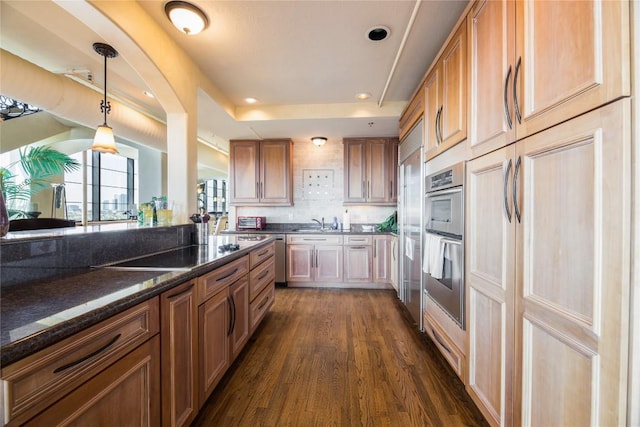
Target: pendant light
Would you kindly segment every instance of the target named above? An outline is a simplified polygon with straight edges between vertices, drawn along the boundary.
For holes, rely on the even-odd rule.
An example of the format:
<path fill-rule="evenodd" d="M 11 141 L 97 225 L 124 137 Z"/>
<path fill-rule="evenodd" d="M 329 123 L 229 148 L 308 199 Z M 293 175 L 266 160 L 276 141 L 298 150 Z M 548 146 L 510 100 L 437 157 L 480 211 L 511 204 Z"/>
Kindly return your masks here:
<path fill-rule="evenodd" d="M 311 140 L 314 145 L 318 146 L 318 147 L 323 145 L 327 142 L 327 138 L 325 137 L 315 136 L 317 137 L 312 137 Z"/>
<path fill-rule="evenodd" d="M 97 53 L 104 57 L 104 98 L 101 102 L 100 108 L 104 115 L 104 121 L 102 125 L 98 126 L 94 139 L 92 147 L 92 150 L 105 153 L 116 154 L 118 153 L 115 143 L 114 136 L 112 128 L 107 125 L 107 114 L 109 114 L 111 107 L 110 103 L 107 99 L 107 59 L 117 57 L 118 53 L 112 46 L 102 43 L 94 43 L 93 48 Z"/>

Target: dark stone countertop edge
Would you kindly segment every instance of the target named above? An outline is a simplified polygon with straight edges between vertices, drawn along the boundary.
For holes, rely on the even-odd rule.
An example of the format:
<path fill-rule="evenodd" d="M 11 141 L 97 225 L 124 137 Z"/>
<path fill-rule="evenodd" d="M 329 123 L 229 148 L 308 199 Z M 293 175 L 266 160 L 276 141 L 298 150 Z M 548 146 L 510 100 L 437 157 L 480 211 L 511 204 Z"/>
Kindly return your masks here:
<path fill-rule="evenodd" d="M 150 299 L 176 286 L 194 278 L 198 277 L 241 257 L 260 247 L 273 242 L 275 238 L 271 237 L 252 246 L 229 254 L 223 258 L 209 262 L 177 275 L 173 274 L 152 288 L 144 290 L 115 301 L 26 337 L 2 346 L 0 350 L 0 366 L 7 366 L 77 333 L 126 310 L 140 303 Z"/>

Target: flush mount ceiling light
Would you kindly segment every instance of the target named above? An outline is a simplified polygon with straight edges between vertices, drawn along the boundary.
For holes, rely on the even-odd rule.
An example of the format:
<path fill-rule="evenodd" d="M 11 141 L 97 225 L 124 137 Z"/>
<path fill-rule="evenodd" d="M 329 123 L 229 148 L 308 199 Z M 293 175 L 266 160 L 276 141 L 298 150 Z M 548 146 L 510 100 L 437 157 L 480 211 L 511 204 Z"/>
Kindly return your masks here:
<path fill-rule="evenodd" d="M 371 94 L 363 92 L 364 93 L 359 93 L 355 95 L 355 98 L 359 100 L 366 100 L 370 98 L 371 96 Z"/>
<path fill-rule="evenodd" d="M 105 153 L 117 154 L 118 152 L 116 147 L 112 128 L 107 125 L 107 116 L 110 112 L 111 108 L 110 102 L 107 99 L 107 59 L 117 57 L 118 53 L 114 48 L 107 44 L 101 43 L 94 43 L 93 48 L 97 53 L 104 57 L 104 98 L 101 102 L 100 109 L 104 116 L 104 121 L 102 125 L 98 126 L 92 146 L 92 150 Z"/>
<path fill-rule="evenodd" d="M 390 29 L 385 26 L 377 25 L 367 30 L 366 35 L 367 39 L 371 41 L 381 41 L 387 38 L 390 34 Z"/>
<path fill-rule="evenodd" d="M 323 145 L 327 142 L 327 138 L 326 137 L 322 137 L 318 136 L 316 137 L 312 137 L 311 140 L 314 145 L 318 146 L 318 147 Z"/>
<path fill-rule="evenodd" d="M 245 102 L 249 104 L 253 104 L 257 102 L 257 99 L 252 97 L 247 97 L 246 99 L 245 97 Z"/>
<path fill-rule="evenodd" d="M 165 13 L 175 27 L 182 32 L 188 35 L 194 35 L 200 33 L 208 24 L 208 20 L 203 11 L 194 5 L 184 1 L 170 1 L 165 4 Z"/>

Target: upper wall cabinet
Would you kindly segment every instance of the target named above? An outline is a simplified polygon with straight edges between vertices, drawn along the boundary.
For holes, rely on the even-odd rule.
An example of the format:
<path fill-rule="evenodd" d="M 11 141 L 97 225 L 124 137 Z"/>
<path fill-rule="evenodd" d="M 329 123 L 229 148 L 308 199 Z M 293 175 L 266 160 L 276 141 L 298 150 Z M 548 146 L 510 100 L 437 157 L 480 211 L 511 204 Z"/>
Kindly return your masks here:
<path fill-rule="evenodd" d="M 422 118 L 424 113 L 423 94 L 422 90 L 419 90 L 413 97 L 400 118 L 399 125 L 399 139 L 401 142 L 421 117 Z"/>
<path fill-rule="evenodd" d="M 498 1 L 481 0 L 476 3 L 468 18 L 470 77 L 470 142 L 473 158 L 584 113 L 621 97 L 630 95 L 629 56 L 629 2 L 616 1 L 543 2 L 506 0 Z"/>
<path fill-rule="evenodd" d="M 394 205 L 397 201 L 397 184 L 396 180 L 398 139 L 394 138 L 344 138 L 344 204 L 361 204 Z"/>
<path fill-rule="evenodd" d="M 292 158 L 293 144 L 291 140 L 235 140 L 230 142 L 230 203 L 237 206 L 250 205 L 273 206 L 293 206 L 292 167 Z"/>
<path fill-rule="evenodd" d="M 425 80 L 424 93 L 425 139 L 425 162 L 467 138 L 467 27 L 463 20 L 435 65 Z"/>

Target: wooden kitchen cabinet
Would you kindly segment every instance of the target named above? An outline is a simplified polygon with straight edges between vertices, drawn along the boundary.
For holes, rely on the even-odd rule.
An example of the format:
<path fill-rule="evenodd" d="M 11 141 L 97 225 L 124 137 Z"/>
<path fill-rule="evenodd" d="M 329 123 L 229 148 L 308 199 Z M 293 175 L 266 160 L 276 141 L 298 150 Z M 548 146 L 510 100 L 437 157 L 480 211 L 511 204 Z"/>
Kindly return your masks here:
<path fill-rule="evenodd" d="M 466 139 L 467 135 L 467 36 L 466 22 L 462 21 L 439 58 L 436 64 L 425 80 L 425 153 L 425 162 Z"/>
<path fill-rule="evenodd" d="M 398 290 L 399 272 L 399 260 L 398 256 L 399 254 L 398 237 L 394 235 L 390 238 L 391 242 L 391 248 L 390 253 L 391 261 L 390 259 L 391 280 L 391 284 L 394 289 Z"/>
<path fill-rule="evenodd" d="M 465 269 L 469 294 L 467 302 L 468 324 L 468 391 L 491 425 L 621 425 L 626 421 L 627 366 L 628 337 L 625 332 L 629 313 L 629 247 L 625 242 L 631 226 L 626 207 L 630 202 L 630 160 L 626 154 L 630 148 L 630 101 L 623 99 L 578 117 L 472 161 L 467 168 L 467 240 Z"/>
<path fill-rule="evenodd" d="M 229 336 L 231 321 L 231 307 L 228 295 L 228 288 L 225 288 L 199 306 L 198 310 L 199 340 L 199 408 L 203 405 L 230 365 Z"/>
<path fill-rule="evenodd" d="M 392 205 L 397 202 L 396 178 L 397 162 L 397 148 L 398 142 L 396 138 L 344 138 L 344 205 L 361 204 Z"/>
<path fill-rule="evenodd" d="M 190 281 L 161 294 L 160 302 L 161 322 L 162 423 L 163 426 L 182 426 L 189 425 L 199 411 L 198 388 L 198 320 L 196 286 L 195 281 Z"/>
<path fill-rule="evenodd" d="M 287 281 L 293 283 L 316 282 L 343 282 L 343 236 L 298 235 L 287 235 Z"/>
<path fill-rule="evenodd" d="M 473 158 L 577 116 L 621 97 L 630 95 L 629 2 L 623 1 L 537 2 L 528 2 L 508 0 L 494 1 L 481 0 L 476 3 L 468 18 L 470 75 L 470 142 Z"/>
<path fill-rule="evenodd" d="M 249 318 L 249 282 L 246 275 L 230 286 L 229 291 L 230 301 L 232 305 L 232 321 L 230 339 L 230 364 L 234 361 L 248 340 L 250 331 Z"/>
<path fill-rule="evenodd" d="M 157 335 L 152 338 L 97 375 L 26 423 L 25 426 L 48 426 L 67 425 L 90 426 L 139 426 L 152 427 L 160 425 L 160 387 L 159 338 Z"/>
<path fill-rule="evenodd" d="M 399 121 L 399 140 L 403 140 L 417 122 L 423 117 L 424 111 L 424 98 L 422 90 L 420 88 L 414 95 L 402 114 Z"/>
<path fill-rule="evenodd" d="M 292 162 L 293 142 L 289 140 L 231 140 L 230 145 L 230 204 L 238 206 L 250 205 L 271 206 L 293 206 L 293 174 Z"/>
<path fill-rule="evenodd" d="M 160 356 L 158 339 L 153 339 L 159 332 L 159 317 L 158 298 L 153 298 L 8 366 L 2 367 L 5 422 L 10 426 L 22 425 L 26 422 L 32 425 L 55 425 L 54 420 L 72 419 L 83 425 L 98 425 L 103 422 L 112 425 L 120 425 L 123 416 L 139 421 L 136 425 L 160 425 Z M 112 407 L 121 407 L 120 411 L 111 411 Z M 128 396 L 132 390 L 136 390 L 135 396 Z"/>
<path fill-rule="evenodd" d="M 392 284 L 391 257 L 392 236 L 373 236 L 373 283 L 385 283 Z"/>
<path fill-rule="evenodd" d="M 368 283 L 373 282 L 372 277 L 373 271 L 372 264 L 373 260 L 372 253 L 372 240 L 371 236 L 348 236 L 345 241 L 344 254 L 344 282 L 361 282 Z"/>

